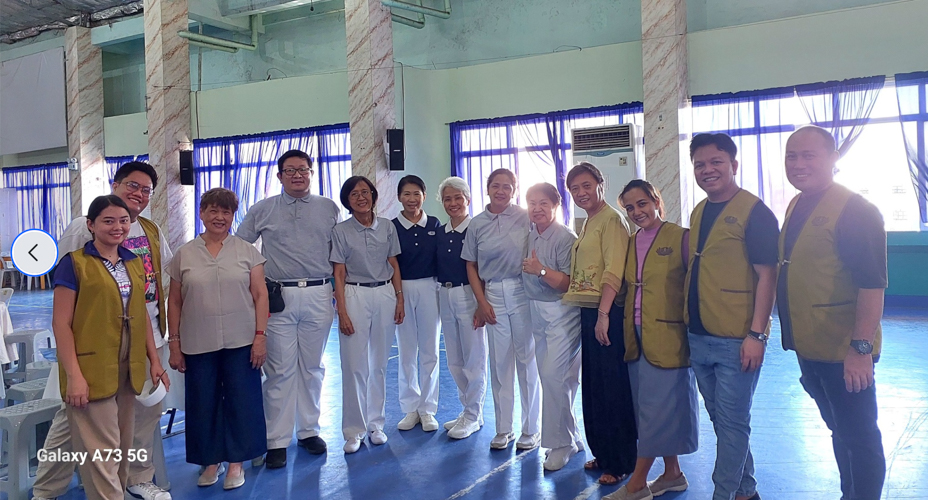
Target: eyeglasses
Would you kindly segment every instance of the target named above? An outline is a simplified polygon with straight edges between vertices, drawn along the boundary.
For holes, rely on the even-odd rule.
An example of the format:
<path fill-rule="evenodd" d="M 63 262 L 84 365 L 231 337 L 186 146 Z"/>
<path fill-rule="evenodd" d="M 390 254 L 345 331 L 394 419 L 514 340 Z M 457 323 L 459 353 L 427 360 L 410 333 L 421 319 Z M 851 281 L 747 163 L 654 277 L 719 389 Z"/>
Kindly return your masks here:
<path fill-rule="evenodd" d="M 294 168 L 286 168 L 281 171 L 288 177 L 294 177 L 298 172 L 302 176 L 307 176 L 312 173 L 312 169 L 303 167 L 298 169 Z"/>
<path fill-rule="evenodd" d="M 352 199 L 357 199 L 362 196 L 366 197 L 370 197 L 372 193 L 370 190 L 362 190 L 360 191 L 354 191 L 349 194 L 349 198 Z"/>
<path fill-rule="evenodd" d="M 144 187 L 138 183 L 133 181 L 124 182 L 125 186 L 132 192 L 138 191 L 140 190 L 143 195 L 150 197 L 154 192 L 154 188 L 145 186 Z"/>

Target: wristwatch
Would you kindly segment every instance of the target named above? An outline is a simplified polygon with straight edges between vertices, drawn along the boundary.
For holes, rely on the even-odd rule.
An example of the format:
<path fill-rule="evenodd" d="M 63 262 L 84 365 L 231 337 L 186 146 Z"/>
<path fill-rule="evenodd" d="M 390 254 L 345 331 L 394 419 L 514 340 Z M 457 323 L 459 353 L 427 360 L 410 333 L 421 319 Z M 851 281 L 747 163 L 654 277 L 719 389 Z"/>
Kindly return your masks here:
<path fill-rule="evenodd" d="M 856 350 L 859 354 L 864 355 L 871 355 L 873 351 L 873 344 L 866 340 L 850 340 L 850 346 Z"/>
<path fill-rule="evenodd" d="M 752 338 L 760 342 L 766 344 L 770 336 L 765 333 L 760 333 L 752 330 L 747 334 Z"/>
<path fill-rule="evenodd" d="M 546 276 L 547 272 L 546 268 L 544 267 L 543 266 L 539 273 L 539 276 L 542 277 Z"/>

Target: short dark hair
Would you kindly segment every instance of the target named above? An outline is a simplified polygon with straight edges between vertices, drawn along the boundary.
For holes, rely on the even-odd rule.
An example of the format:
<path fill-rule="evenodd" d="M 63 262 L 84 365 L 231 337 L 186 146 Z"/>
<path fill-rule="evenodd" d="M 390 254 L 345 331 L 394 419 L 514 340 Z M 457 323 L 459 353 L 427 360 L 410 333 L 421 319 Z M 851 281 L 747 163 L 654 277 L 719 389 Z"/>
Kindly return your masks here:
<path fill-rule="evenodd" d="M 571 168 L 566 177 L 566 184 L 568 188 L 576 177 L 584 173 L 590 174 L 595 179 L 598 184 L 602 184 L 604 182 L 604 178 L 600 170 L 594 165 L 588 162 L 581 162 Z"/>
<path fill-rule="evenodd" d="M 526 194 L 526 198 L 532 194 L 537 193 L 548 198 L 550 200 L 556 205 L 561 205 L 561 197 L 556 187 L 549 183 L 543 182 L 545 183 L 538 183 L 528 188 Z"/>
<path fill-rule="evenodd" d="M 218 187 L 207 191 L 201 196 L 199 209 L 201 212 L 212 206 L 216 206 L 222 209 L 227 209 L 234 213 L 238 210 L 239 204 L 237 196 L 233 191 L 224 188 Z"/>
<path fill-rule="evenodd" d="M 514 188 L 517 186 L 517 181 L 515 176 L 513 172 L 505 168 L 499 168 L 492 171 L 489 175 L 487 179 L 487 190 L 494 179 L 497 175 L 504 175 L 508 177 Z"/>
<path fill-rule="evenodd" d="M 376 203 L 378 199 L 378 192 L 374 183 L 364 176 L 352 176 L 346 180 L 341 188 L 340 195 L 340 200 L 343 206 L 351 213 L 354 213 L 350 205 L 350 192 L 356 187 L 359 182 L 365 182 L 371 190 L 372 196 L 372 210 L 376 207 Z"/>
<path fill-rule="evenodd" d="M 306 153 L 300 150 L 294 149 L 286 152 L 278 158 L 278 171 L 279 173 L 283 171 L 285 161 L 291 158 L 299 158 L 305 160 L 308 166 L 308 167 L 312 168 L 313 164 L 311 157 Z"/>
<path fill-rule="evenodd" d="M 91 221 L 95 221 L 105 209 L 111 206 L 116 206 L 125 210 L 129 215 L 129 210 L 127 205 L 124 200 L 115 195 L 110 194 L 96 197 L 91 203 L 88 209 L 87 219 Z"/>
<path fill-rule="evenodd" d="M 692 159 L 699 148 L 710 145 L 714 145 L 720 150 L 729 154 L 731 162 L 736 159 L 737 151 L 737 146 L 729 135 L 722 133 L 708 134 L 710 133 L 700 133 L 693 137 L 690 144 L 690 158 Z"/>
<path fill-rule="evenodd" d="M 114 175 L 113 182 L 117 184 L 121 183 L 127 177 L 134 172 L 141 172 L 149 176 L 152 182 L 152 189 L 156 188 L 158 184 L 158 176 L 153 166 L 148 163 L 139 161 L 133 161 L 124 164 L 118 168 Z"/>
<path fill-rule="evenodd" d="M 634 179 L 627 184 L 619 196 L 619 202 L 622 203 L 621 200 L 627 193 L 633 189 L 641 189 L 649 199 L 657 205 L 659 215 L 663 218 L 664 216 L 664 203 L 659 190 L 654 185 L 647 181 L 642 179 Z"/>
<path fill-rule="evenodd" d="M 830 152 L 833 151 L 837 151 L 837 143 L 833 135 L 827 130 L 815 125 L 806 125 L 798 129 L 791 134 L 790 137 L 794 136 L 802 132 L 813 132 L 819 135 L 823 139 L 825 148 Z"/>
<path fill-rule="evenodd" d="M 397 196 L 400 196 L 402 194 L 403 188 L 406 184 L 413 184 L 417 186 L 422 192 L 424 194 L 426 193 L 426 189 L 424 181 L 419 177 L 415 175 L 407 175 L 401 178 L 397 186 Z"/>

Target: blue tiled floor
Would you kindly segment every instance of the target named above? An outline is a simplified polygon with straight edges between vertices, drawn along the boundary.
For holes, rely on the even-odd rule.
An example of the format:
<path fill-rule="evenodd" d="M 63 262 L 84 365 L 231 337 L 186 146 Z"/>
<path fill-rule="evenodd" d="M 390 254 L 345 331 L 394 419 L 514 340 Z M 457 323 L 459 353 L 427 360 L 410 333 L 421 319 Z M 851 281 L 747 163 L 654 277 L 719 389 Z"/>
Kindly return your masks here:
<path fill-rule="evenodd" d="M 358 454 L 343 456 L 340 428 L 340 380 L 337 333 L 333 328 L 326 354 L 328 369 L 323 395 L 322 434 L 330 449 L 327 456 L 313 456 L 291 445 L 288 466 L 282 470 L 246 469 L 246 486 L 228 493 L 219 486 L 204 489 L 195 487 L 198 467 L 184 462 L 184 433 L 164 440 L 174 499 L 422 499 L 596 499 L 616 489 L 595 484 L 596 475 L 583 471 L 586 454 L 575 457 L 562 471 L 543 473 L 541 452 L 489 451 L 489 442 L 494 434 L 492 399 L 488 393 L 485 428 L 464 441 L 450 441 L 443 432 L 397 431 L 394 426 L 401 416 L 397 401 L 395 357 L 390 361 L 388 378 L 387 445 L 376 447 L 366 443 Z M 754 400 L 752 443 L 760 492 L 766 500 L 818 500 L 839 499 L 838 478 L 829 435 L 812 400 L 801 390 L 795 357 L 777 347 L 779 328 L 775 322 L 773 337 Z M 928 499 L 928 334 L 928 310 L 887 310 L 884 322 L 884 355 L 877 368 L 881 426 L 888 466 L 884 499 Z M 662 496 L 669 500 L 697 500 L 711 497 L 715 440 L 709 419 L 703 410 L 701 415 L 699 452 L 680 459 L 691 485 L 687 492 Z M 15 328 L 49 327 L 51 316 L 51 292 L 15 292 L 10 309 Z M 442 359 L 439 422 L 454 418 L 459 410 L 455 386 Z M 85 499 L 83 492 L 74 488 L 62 499 Z M 652 472 L 652 477 L 660 473 L 660 462 Z M 182 420 L 174 430 L 184 429 Z"/>

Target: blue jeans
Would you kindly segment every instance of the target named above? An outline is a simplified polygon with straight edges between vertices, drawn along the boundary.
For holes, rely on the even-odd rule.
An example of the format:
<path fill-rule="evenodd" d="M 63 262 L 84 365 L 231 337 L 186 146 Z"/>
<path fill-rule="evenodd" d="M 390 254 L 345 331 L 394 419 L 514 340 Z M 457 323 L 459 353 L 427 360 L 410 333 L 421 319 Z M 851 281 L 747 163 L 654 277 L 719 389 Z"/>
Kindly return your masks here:
<path fill-rule="evenodd" d="M 741 369 L 740 350 L 743 339 L 717 337 L 690 333 L 688 337 L 690 349 L 690 361 L 695 374 L 699 390 L 702 395 L 717 437 L 717 456 L 712 477 L 715 486 L 713 500 L 731 500 L 738 496 L 752 497 L 756 492 L 756 481 L 754 477 L 754 463 L 749 444 L 752 399 L 759 377 L 760 370 L 745 373 Z"/>

